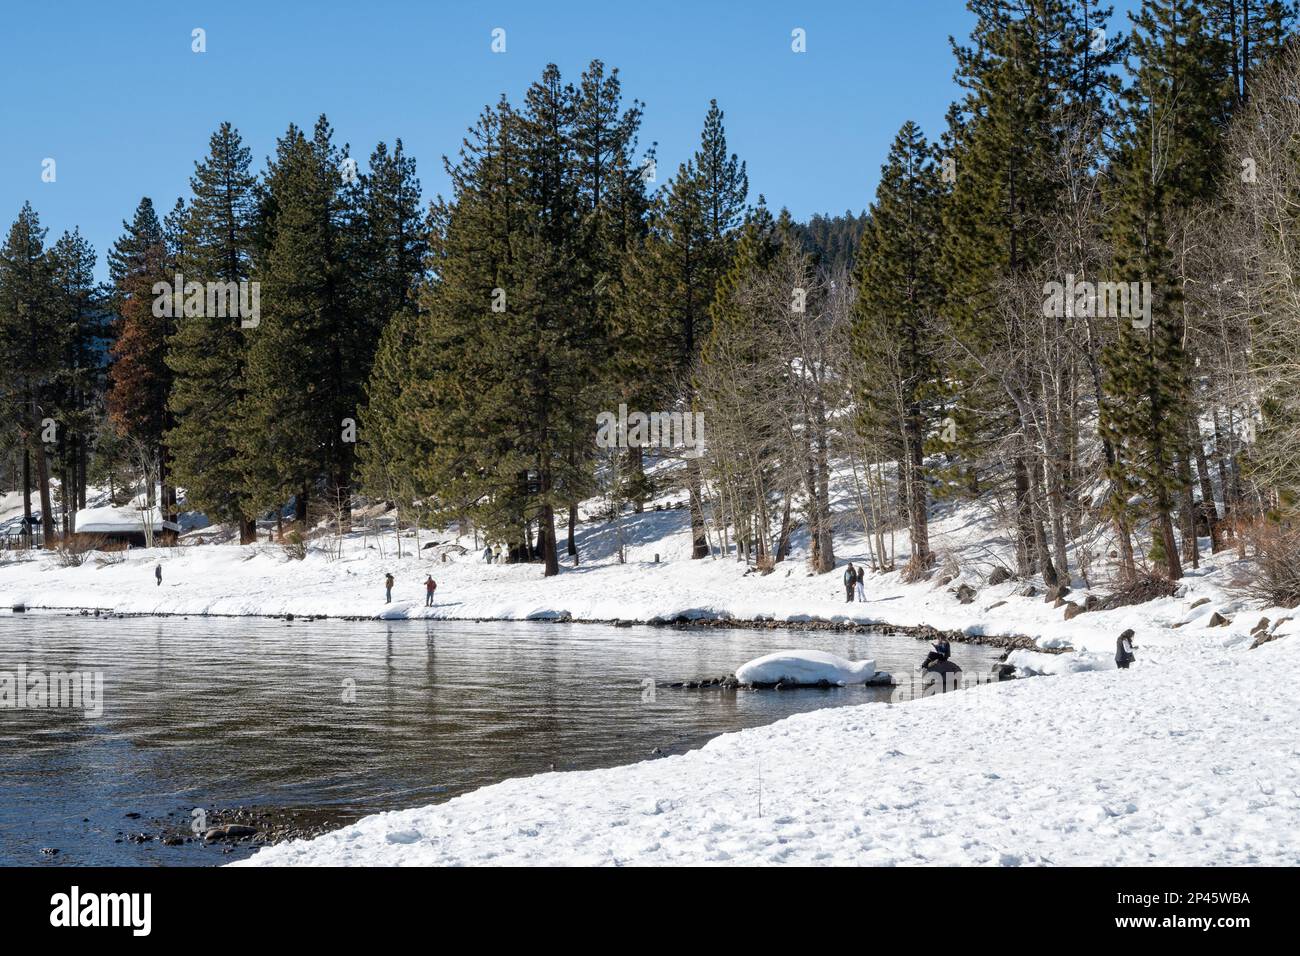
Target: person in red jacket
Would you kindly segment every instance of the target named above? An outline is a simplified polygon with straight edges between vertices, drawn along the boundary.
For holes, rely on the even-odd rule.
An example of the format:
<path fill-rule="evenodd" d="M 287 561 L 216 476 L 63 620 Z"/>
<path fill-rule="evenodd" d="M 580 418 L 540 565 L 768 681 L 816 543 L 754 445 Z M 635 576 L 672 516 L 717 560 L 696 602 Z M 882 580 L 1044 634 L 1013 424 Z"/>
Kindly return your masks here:
<path fill-rule="evenodd" d="M 434 595 L 437 585 L 431 575 L 426 578 L 425 586 L 426 588 L 426 607 L 433 606 Z"/>

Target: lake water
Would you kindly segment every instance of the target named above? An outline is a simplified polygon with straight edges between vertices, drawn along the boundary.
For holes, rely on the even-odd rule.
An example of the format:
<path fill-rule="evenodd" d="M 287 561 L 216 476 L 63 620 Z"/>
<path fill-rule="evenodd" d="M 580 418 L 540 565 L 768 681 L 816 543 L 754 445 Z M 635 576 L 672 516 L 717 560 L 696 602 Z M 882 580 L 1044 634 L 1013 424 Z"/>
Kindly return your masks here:
<path fill-rule="evenodd" d="M 892 689 L 859 687 L 773 691 L 658 689 L 644 700 L 643 683 L 726 675 L 746 660 L 780 649 L 819 648 L 852 659 L 875 658 L 878 669 L 906 677 L 924 657 L 928 645 L 908 637 L 865 633 L 732 629 L 617 628 L 591 624 L 296 621 L 262 619 L 152 618 L 107 619 L 32 613 L 0 616 L 0 672 L 102 672 L 102 714 L 73 709 L 0 708 L 0 865 L 213 865 L 250 854 L 248 846 L 225 854 L 221 845 L 132 843 L 129 834 L 152 829 L 149 821 L 176 820 L 182 831 L 194 808 L 303 808 L 334 827 L 370 813 L 436 802 L 503 779 L 549 771 L 607 767 L 694 748 L 718 734 L 775 721 L 796 712 L 889 700 Z M 965 669 L 986 673 L 1000 652 L 989 647 L 953 645 L 953 658 Z"/>

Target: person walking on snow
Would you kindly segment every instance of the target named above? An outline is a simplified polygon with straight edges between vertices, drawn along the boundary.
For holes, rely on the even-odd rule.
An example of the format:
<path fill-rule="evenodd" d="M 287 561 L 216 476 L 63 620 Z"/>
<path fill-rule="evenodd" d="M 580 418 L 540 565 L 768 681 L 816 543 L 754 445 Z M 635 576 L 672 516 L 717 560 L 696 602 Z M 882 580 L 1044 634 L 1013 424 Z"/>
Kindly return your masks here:
<path fill-rule="evenodd" d="M 155 565 L 155 574 L 156 582 L 157 586 L 160 586 L 162 582 L 162 571 L 161 564 L 160 562 Z"/>
<path fill-rule="evenodd" d="M 385 579 L 386 599 L 386 603 L 391 603 L 391 594 L 394 583 L 394 578 L 391 573 L 387 573 Z"/>
<path fill-rule="evenodd" d="M 437 585 L 431 575 L 426 578 L 425 586 L 426 588 L 426 607 L 433 607 L 434 595 Z"/>
<path fill-rule="evenodd" d="M 490 546 L 485 546 L 483 554 L 483 559 L 485 563 L 492 563 L 492 552 Z"/>
<path fill-rule="evenodd" d="M 857 601 L 865 603 L 866 600 L 864 587 L 865 566 L 861 566 L 857 568 L 856 577 L 856 591 Z"/>
<path fill-rule="evenodd" d="M 853 600 L 853 594 L 857 579 L 857 573 L 855 567 L 851 561 L 848 564 L 844 573 L 843 579 L 846 590 L 846 603 L 851 603 Z"/>
<path fill-rule="evenodd" d="M 1127 669 L 1135 659 L 1133 652 L 1135 646 L 1131 642 L 1135 632 L 1131 629 L 1125 629 L 1117 639 L 1115 661 L 1118 669 Z"/>

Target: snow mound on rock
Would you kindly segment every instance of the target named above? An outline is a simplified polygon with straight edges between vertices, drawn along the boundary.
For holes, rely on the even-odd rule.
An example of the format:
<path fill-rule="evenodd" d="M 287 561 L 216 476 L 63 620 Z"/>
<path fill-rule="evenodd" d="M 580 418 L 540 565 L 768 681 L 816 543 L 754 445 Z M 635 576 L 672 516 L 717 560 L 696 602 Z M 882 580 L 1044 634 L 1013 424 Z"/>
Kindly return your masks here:
<path fill-rule="evenodd" d="M 753 684 L 781 683 L 786 684 L 816 684 L 822 681 L 838 684 L 864 683 L 876 673 L 875 660 L 851 661 L 833 654 L 816 650 L 791 650 L 773 653 L 749 661 L 737 668 L 735 674 L 738 682 Z"/>
<path fill-rule="evenodd" d="M 1006 663 L 1016 667 L 1019 676 L 1056 675 L 1101 670 L 1116 669 L 1113 657 L 1104 654 L 1082 651 L 1059 654 L 1048 654 L 1026 650 L 1014 650 L 1007 656 Z"/>

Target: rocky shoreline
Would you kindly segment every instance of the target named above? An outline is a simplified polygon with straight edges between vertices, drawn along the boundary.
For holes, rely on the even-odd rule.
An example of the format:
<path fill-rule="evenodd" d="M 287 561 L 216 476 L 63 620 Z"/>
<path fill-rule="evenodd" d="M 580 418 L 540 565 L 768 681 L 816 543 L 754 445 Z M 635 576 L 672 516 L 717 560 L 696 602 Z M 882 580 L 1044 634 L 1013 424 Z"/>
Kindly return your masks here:
<path fill-rule="evenodd" d="M 898 625 L 885 622 L 834 621 L 821 618 L 782 620 L 770 617 L 736 618 L 721 616 L 694 616 L 656 617 L 644 620 L 623 618 L 601 619 L 575 618 L 563 612 L 552 614 L 539 614 L 522 618 L 456 617 L 413 619 L 409 621 L 495 623 L 552 623 L 597 624 L 621 628 L 637 626 L 670 627 L 677 630 L 723 628 L 874 633 L 909 636 L 919 641 L 934 641 L 942 638 L 950 642 L 993 647 L 1008 651 L 1022 649 L 1054 654 L 1071 652 L 1071 646 L 1039 647 L 1033 638 L 1019 634 L 972 634 L 961 630 L 936 628 L 929 625 Z M 25 610 L 59 611 L 106 619 L 156 617 L 202 618 L 206 617 L 247 618 L 307 622 L 318 620 L 334 620 L 356 622 L 387 620 L 381 617 L 360 615 L 230 614 L 203 614 L 172 612 L 120 612 L 97 608 L 28 605 Z"/>
<path fill-rule="evenodd" d="M 145 818 L 142 814 L 131 812 L 124 815 L 127 824 L 115 833 L 114 844 L 144 844 L 155 842 L 165 847 L 220 847 L 224 856 L 242 849 L 252 850 L 290 840 L 311 839 L 355 822 L 363 816 L 362 812 L 342 812 L 313 808 L 239 807 L 217 809 L 195 808 L 188 813 L 176 810 L 162 817 Z"/>

